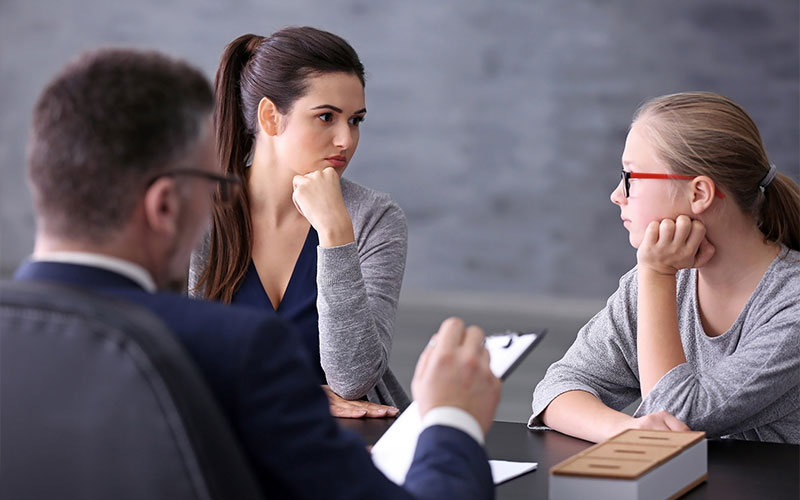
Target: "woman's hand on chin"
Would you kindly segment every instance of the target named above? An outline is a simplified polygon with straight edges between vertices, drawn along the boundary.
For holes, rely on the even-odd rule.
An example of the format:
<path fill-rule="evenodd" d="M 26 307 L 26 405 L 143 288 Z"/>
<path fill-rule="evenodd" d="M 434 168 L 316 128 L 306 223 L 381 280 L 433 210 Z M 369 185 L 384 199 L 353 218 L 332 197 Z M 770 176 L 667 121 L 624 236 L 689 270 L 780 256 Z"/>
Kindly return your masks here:
<path fill-rule="evenodd" d="M 321 170 L 302 175 L 296 175 L 293 179 L 293 190 L 292 199 L 298 211 L 305 217 L 318 233 L 321 247 L 333 247 L 347 244 L 355 241 L 352 222 L 343 200 L 339 176 L 334 168 L 330 167 Z"/>

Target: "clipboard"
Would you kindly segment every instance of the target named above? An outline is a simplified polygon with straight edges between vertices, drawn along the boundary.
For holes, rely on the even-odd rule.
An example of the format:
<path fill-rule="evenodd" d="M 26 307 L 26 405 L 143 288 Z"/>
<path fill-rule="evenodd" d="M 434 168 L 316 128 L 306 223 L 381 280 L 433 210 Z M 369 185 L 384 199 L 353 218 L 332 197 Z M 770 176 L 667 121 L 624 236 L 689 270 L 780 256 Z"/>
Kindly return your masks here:
<path fill-rule="evenodd" d="M 393 482 L 402 485 L 413 460 L 417 439 L 421 431 L 422 422 L 416 402 L 412 402 L 373 446 L 371 452 L 373 463 Z M 524 333 L 509 331 L 486 335 L 484 344 L 490 353 L 490 369 L 499 378 L 504 381 L 546 334 L 547 329 Z M 495 467 L 499 472 L 493 472 L 494 483 L 498 484 L 514 476 L 502 471 L 500 467 Z M 531 464 L 527 464 L 525 472 L 536 468 Z M 514 472 L 518 475 L 523 472 Z"/>
<path fill-rule="evenodd" d="M 504 381 L 522 362 L 547 333 L 547 328 L 541 330 L 523 333 L 514 331 L 499 332 L 487 335 L 484 343 L 490 354 L 490 367 L 495 376 Z"/>

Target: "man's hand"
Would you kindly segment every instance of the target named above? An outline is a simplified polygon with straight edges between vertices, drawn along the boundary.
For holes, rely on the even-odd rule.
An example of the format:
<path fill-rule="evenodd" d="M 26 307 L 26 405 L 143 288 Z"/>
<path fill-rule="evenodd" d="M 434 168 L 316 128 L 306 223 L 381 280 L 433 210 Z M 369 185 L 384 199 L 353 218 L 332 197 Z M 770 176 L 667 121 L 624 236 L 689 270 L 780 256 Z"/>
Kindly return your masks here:
<path fill-rule="evenodd" d="M 354 418 L 376 418 L 393 417 L 398 414 L 398 408 L 359 400 L 347 400 L 342 398 L 331 390 L 328 385 L 322 385 L 322 387 L 328 397 L 331 415 L 335 417 Z"/>
<path fill-rule="evenodd" d="M 713 257 L 715 250 L 712 244 L 705 238 L 706 230 L 702 222 L 690 219 L 687 215 L 679 215 L 676 220 L 664 219 L 660 222 L 653 221 L 647 227 L 642 241 L 637 251 L 637 260 L 640 271 L 651 270 L 659 274 L 674 276 L 679 269 L 700 267 L 704 265 Z"/>
<path fill-rule="evenodd" d="M 489 354 L 483 344 L 484 334 L 480 328 L 473 326 L 466 328 L 462 320 L 455 318 L 449 318 L 443 322 L 438 332 L 433 337 L 418 361 L 412 383 L 412 393 L 419 406 L 420 413 L 423 417 L 430 409 L 441 406 L 453 406 L 464 410 L 474 417 L 485 434 L 491 425 L 500 397 L 501 384 L 498 378 L 491 372 L 489 364 Z"/>

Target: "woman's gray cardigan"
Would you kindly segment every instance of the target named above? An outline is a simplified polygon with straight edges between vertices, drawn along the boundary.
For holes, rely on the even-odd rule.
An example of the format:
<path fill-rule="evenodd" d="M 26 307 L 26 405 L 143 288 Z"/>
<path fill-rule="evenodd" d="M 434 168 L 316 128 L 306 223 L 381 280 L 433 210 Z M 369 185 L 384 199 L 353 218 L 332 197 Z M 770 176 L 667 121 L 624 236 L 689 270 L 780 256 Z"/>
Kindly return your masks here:
<path fill-rule="evenodd" d="M 354 228 L 355 242 L 337 247 L 317 249 L 317 306 L 319 317 L 319 339 L 321 364 L 331 389 L 346 399 L 359 399 L 365 396 L 369 401 L 396 406 L 402 410 L 409 404 L 409 398 L 389 368 L 389 364 L 396 312 L 405 266 L 407 250 L 407 223 L 403 210 L 387 195 L 345 179 L 341 179 L 342 194 Z M 208 259 L 208 237 L 203 245 L 192 257 L 189 278 L 190 295 L 203 295 L 194 289 Z"/>

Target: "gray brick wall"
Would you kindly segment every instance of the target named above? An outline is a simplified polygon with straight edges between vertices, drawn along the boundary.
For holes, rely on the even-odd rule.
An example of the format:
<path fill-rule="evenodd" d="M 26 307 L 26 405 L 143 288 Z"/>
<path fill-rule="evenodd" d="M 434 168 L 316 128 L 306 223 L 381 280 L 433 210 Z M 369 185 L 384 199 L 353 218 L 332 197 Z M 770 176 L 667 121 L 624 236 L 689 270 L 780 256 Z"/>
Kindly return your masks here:
<path fill-rule="evenodd" d="M 79 51 L 107 43 L 162 49 L 190 60 L 212 75 L 224 44 L 245 31 L 266 34 L 284 25 L 309 24 L 338 33 L 353 43 L 368 69 L 367 104 L 369 111 L 358 152 L 347 173 L 352 179 L 392 193 L 409 215 L 410 240 L 405 290 L 457 290 L 565 297 L 605 297 L 615 288 L 618 277 L 636 262 L 609 195 L 618 178 L 619 161 L 630 116 L 639 102 L 650 96 L 690 89 L 714 90 L 729 95 L 749 110 L 760 127 L 773 162 L 798 179 L 800 12 L 797 0 L 537 1 L 442 0 L 397 2 L 353 0 L 340 2 L 301 0 L 290 2 L 242 1 L 134 1 L 130 2 L 2 0 L 0 10 L 0 271 L 7 275 L 32 248 L 34 225 L 29 196 L 24 186 L 24 151 L 30 111 L 38 92 L 56 70 Z"/>

